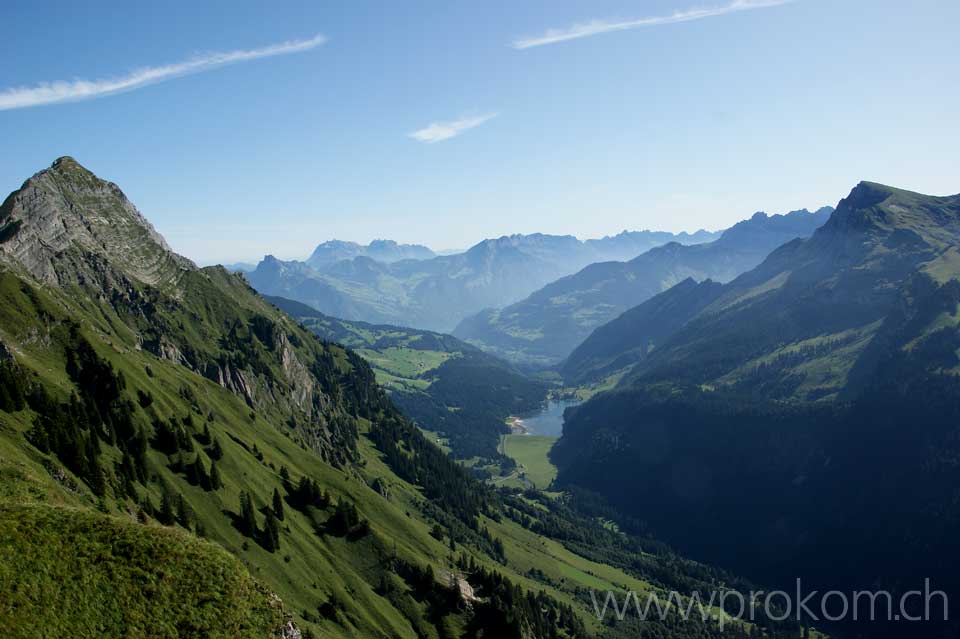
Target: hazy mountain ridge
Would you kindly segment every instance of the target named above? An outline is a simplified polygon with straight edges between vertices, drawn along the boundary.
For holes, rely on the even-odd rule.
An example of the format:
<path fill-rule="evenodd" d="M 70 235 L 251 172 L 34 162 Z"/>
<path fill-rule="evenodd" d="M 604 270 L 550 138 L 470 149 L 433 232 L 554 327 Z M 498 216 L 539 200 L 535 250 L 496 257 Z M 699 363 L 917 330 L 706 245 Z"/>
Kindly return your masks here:
<path fill-rule="evenodd" d="M 775 251 L 763 264 L 725 286 L 721 294 L 641 364 L 630 379 L 639 380 L 649 372 L 663 379 L 686 380 L 694 372 L 702 374 L 698 382 L 723 385 L 743 383 L 758 366 L 777 364 L 779 381 L 796 385 L 794 393 L 781 389 L 781 395 L 799 393 L 803 399 L 818 399 L 847 387 L 850 362 L 856 361 L 905 297 L 913 299 L 917 276 L 943 281 L 956 277 L 958 263 L 955 259 L 960 231 L 960 200 L 956 197 L 934 198 L 864 181 L 841 202 L 828 222 L 807 241 L 790 243 Z M 848 364 L 837 367 L 827 364 L 834 357 Z M 751 337 L 744 339 L 744 326 L 751 326 Z"/>
<path fill-rule="evenodd" d="M 359 257 L 366 257 L 382 263 L 390 263 L 407 259 L 424 260 L 436 257 L 435 253 L 426 246 L 415 244 L 400 244 L 392 240 L 376 239 L 366 245 L 340 240 L 329 240 L 318 245 L 309 257 L 305 261 L 311 268 L 321 271 L 338 262 Z"/>
<path fill-rule="evenodd" d="M 519 302 L 501 309 L 488 309 L 461 322 L 454 331 L 454 335 L 515 363 L 535 367 L 552 366 L 561 361 L 597 327 L 613 319 L 622 312 L 685 279 L 727 281 L 761 262 L 771 250 L 789 240 L 808 235 L 826 220 L 832 208 L 825 207 L 812 214 L 805 209 L 782 215 L 768 216 L 761 212 L 723 232 L 719 239 L 706 243 L 686 246 L 673 242 L 650 250 L 627 262 L 604 262 L 592 264 L 574 274 L 551 283 Z"/>
<path fill-rule="evenodd" d="M 280 261 L 268 255 L 248 277 L 255 288 L 264 294 L 280 296 L 306 303 L 324 313 L 345 319 L 414 327 L 429 330 L 450 331 L 465 317 L 486 307 L 505 305 L 520 299 L 547 283 L 594 262 L 613 259 L 626 259 L 668 241 L 699 242 L 711 239 L 715 234 L 703 231 L 679 235 L 649 231 L 625 232 L 615 236 L 583 241 L 574 237 L 541 234 L 505 236 L 480 242 L 463 253 L 439 256 L 425 260 L 402 260 L 384 264 L 366 255 L 327 263 L 320 269 L 312 268 L 309 262 Z"/>

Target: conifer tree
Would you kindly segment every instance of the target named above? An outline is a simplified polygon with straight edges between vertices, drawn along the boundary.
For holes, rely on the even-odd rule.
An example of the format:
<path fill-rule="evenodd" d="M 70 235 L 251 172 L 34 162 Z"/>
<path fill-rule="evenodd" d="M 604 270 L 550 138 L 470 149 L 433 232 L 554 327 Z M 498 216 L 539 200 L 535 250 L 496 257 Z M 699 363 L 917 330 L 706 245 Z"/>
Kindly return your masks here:
<path fill-rule="evenodd" d="M 212 460 L 219 461 L 223 456 L 223 451 L 220 442 L 218 438 L 214 438 L 212 447 L 208 454 Z"/>
<path fill-rule="evenodd" d="M 245 491 L 240 493 L 240 520 L 239 524 L 241 532 L 248 537 L 255 537 L 257 530 L 256 516 L 255 511 L 250 494 Z"/>
<path fill-rule="evenodd" d="M 191 517 L 186 503 L 182 495 L 177 495 L 177 511 L 176 518 L 178 523 L 184 528 L 189 530 L 191 527 Z"/>
<path fill-rule="evenodd" d="M 280 548 L 280 534 L 279 521 L 274 515 L 272 511 L 268 511 L 266 517 L 265 525 L 263 533 L 263 545 L 269 552 L 274 552 Z"/>
<path fill-rule="evenodd" d="M 173 524 L 175 520 L 173 505 L 167 492 L 164 492 L 162 496 L 159 511 L 156 515 L 157 519 L 161 524 L 169 526 Z"/>
<path fill-rule="evenodd" d="M 283 500 L 280 494 L 279 490 L 275 489 L 273 493 L 273 498 L 272 503 L 273 513 L 278 520 L 284 520 L 284 515 Z"/>
<path fill-rule="evenodd" d="M 219 490 L 223 485 L 221 477 L 219 471 L 217 467 L 216 462 L 211 462 L 210 475 L 210 485 L 212 490 Z"/>

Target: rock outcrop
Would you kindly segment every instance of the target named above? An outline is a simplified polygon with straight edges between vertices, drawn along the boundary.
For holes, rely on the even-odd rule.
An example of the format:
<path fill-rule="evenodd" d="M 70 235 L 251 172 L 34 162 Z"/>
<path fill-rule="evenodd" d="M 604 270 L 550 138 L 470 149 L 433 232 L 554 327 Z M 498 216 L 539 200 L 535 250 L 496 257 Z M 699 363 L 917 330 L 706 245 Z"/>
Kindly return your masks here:
<path fill-rule="evenodd" d="M 41 282 L 58 285 L 69 283 L 77 278 L 100 279 L 103 274 L 95 260 L 88 259 L 85 254 L 101 256 L 129 277 L 154 286 L 163 287 L 174 283 L 182 269 L 197 269 L 190 261 L 174 253 L 158 233 L 115 184 L 101 180 L 70 157 L 62 157 L 45 170 L 34 175 L 0 205 L 0 256 L 19 264 Z M 66 260 L 73 261 L 72 268 L 61 268 L 57 264 Z"/>

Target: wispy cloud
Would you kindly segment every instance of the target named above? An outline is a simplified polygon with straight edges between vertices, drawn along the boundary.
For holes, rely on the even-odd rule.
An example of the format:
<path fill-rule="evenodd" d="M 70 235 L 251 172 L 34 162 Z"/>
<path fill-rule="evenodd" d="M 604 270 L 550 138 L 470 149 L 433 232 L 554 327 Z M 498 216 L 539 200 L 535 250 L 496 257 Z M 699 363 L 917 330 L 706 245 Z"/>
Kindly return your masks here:
<path fill-rule="evenodd" d="M 318 35 L 310 39 L 288 41 L 255 49 L 205 53 L 179 63 L 138 69 L 124 76 L 106 79 L 92 80 L 79 79 L 44 83 L 29 87 L 17 87 L 0 90 L 0 110 L 6 110 L 96 98 L 133 90 L 149 85 L 190 74 L 199 73 L 227 65 L 275 56 L 304 52 L 323 44 L 327 40 L 324 36 Z"/>
<path fill-rule="evenodd" d="M 409 137 L 424 143 L 435 143 L 455 137 L 468 130 L 476 127 L 496 117 L 499 113 L 489 113 L 484 115 L 463 117 L 453 121 L 432 123 L 426 127 L 410 133 Z"/>
<path fill-rule="evenodd" d="M 577 24 L 565 29 L 550 29 L 542 35 L 515 40 L 511 45 L 514 49 L 524 49 L 557 43 L 617 31 L 653 26 L 692 21 L 737 12 L 778 6 L 785 4 L 793 0 L 734 0 L 725 5 L 712 7 L 694 8 L 675 12 L 669 15 L 648 17 L 622 21 L 595 20 L 587 23 Z"/>

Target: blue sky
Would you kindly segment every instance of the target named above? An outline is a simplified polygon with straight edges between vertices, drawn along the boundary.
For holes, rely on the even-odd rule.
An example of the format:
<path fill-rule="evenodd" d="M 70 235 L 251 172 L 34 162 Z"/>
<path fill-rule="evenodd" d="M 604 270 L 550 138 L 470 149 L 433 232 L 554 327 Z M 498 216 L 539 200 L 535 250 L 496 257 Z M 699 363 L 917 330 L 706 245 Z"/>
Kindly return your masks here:
<path fill-rule="evenodd" d="M 686 230 L 723 228 L 757 210 L 775 212 L 834 203 L 862 178 L 935 194 L 960 192 L 960 117 L 960 46 L 954 29 L 960 20 L 960 3 L 808 0 L 530 1 L 287 3 L 245 2 L 81 3 L 5 2 L 0 14 L 8 28 L 0 46 L 0 187 L 5 194 L 60 155 L 71 155 L 96 173 L 117 183 L 178 251 L 201 262 L 304 256 L 320 241 L 335 238 L 363 241 L 385 237 L 441 249 L 467 246 L 485 237 L 536 231 L 590 237 L 643 228 Z M 56 95 L 103 90 L 118 82 L 131 84 L 127 91 L 88 100 L 34 105 Z M 137 88 L 143 68 L 168 79 Z M 239 52 L 233 64 L 218 66 L 216 54 Z"/>

